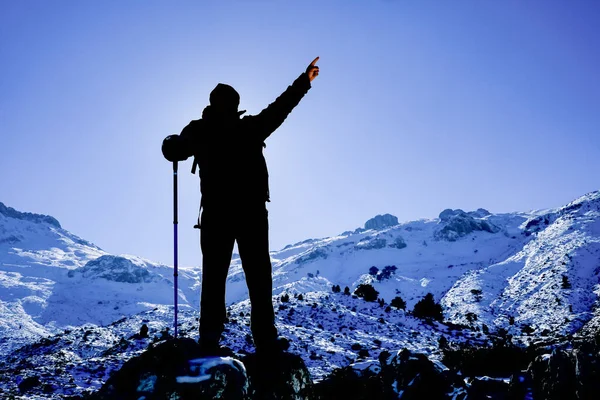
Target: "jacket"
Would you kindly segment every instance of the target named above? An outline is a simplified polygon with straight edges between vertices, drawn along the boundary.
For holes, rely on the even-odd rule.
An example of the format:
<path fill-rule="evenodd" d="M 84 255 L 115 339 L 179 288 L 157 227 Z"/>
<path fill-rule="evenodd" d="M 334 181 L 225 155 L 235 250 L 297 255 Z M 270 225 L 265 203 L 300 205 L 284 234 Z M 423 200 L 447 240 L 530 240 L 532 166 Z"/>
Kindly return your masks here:
<path fill-rule="evenodd" d="M 303 73 L 272 103 L 257 115 L 240 118 L 242 113 L 235 109 L 226 111 L 210 106 L 206 107 L 201 119 L 191 121 L 180 134 L 179 149 L 184 157 L 194 156 L 193 173 L 197 164 L 199 168 L 200 184 L 202 199 L 201 207 L 211 207 L 248 204 L 270 201 L 267 166 L 263 153 L 265 141 L 283 122 L 312 86 L 307 74 Z"/>

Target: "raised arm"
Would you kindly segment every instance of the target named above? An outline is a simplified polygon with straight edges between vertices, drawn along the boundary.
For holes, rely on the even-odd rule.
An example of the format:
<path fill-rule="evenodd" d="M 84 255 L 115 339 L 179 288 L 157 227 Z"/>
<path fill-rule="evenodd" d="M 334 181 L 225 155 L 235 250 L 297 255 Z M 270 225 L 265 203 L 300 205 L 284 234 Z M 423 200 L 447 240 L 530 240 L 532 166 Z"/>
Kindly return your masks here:
<path fill-rule="evenodd" d="M 254 119 L 256 130 L 259 135 L 261 140 L 264 140 L 272 134 L 284 121 L 290 113 L 298 104 L 311 87 L 311 83 L 319 72 L 319 67 L 315 65 L 319 58 L 318 56 L 310 63 L 305 72 L 300 75 L 277 99 L 257 115 L 252 117 L 245 117 Z"/>

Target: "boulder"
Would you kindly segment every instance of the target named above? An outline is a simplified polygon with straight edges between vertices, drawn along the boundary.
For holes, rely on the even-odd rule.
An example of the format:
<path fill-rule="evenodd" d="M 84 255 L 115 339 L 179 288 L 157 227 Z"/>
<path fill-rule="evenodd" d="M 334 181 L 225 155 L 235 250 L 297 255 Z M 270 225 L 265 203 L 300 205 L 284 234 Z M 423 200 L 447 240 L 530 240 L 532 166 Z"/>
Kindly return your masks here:
<path fill-rule="evenodd" d="M 387 358 L 389 359 L 382 358 L 382 375 L 383 379 L 398 394 L 402 393 L 402 399 L 408 400 L 415 399 L 440 399 L 453 397 L 457 399 L 465 398 L 464 383 L 442 363 L 429 360 L 426 355 L 418 353 L 414 353 L 404 348 L 394 356 Z"/>
<path fill-rule="evenodd" d="M 250 383 L 248 399 L 273 400 L 315 400 L 313 384 L 309 371 L 301 357 L 300 356 L 285 352 L 270 357 L 261 357 L 255 354 L 249 354 L 243 358 L 243 362 L 246 368 Z"/>
<path fill-rule="evenodd" d="M 413 353 L 405 349 L 392 356 L 386 350 L 378 356 L 380 366 L 375 365 L 373 361 L 366 361 L 343 368 L 337 369 L 315 386 L 316 393 L 323 399 L 362 399 L 369 400 L 402 398 L 403 400 L 422 399 L 449 399 L 460 400 L 465 399 L 467 394 L 465 384 L 462 379 L 439 362 L 429 360 L 424 354 Z"/>
<path fill-rule="evenodd" d="M 534 398 L 552 399 L 596 399 L 600 390 L 600 354 L 592 345 L 574 349 L 554 349 L 551 353 L 537 356 L 527 369 L 532 381 Z"/>
<path fill-rule="evenodd" d="M 245 399 L 248 391 L 248 381 L 243 363 L 230 357 L 214 357 L 202 358 L 199 345 L 193 339 L 173 339 L 164 342 L 127 361 L 120 370 L 113 374 L 97 393 L 91 396 L 91 399 L 142 399 L 146 400 L 176 398 L 181 400 L 190 399 L 198 400 L 207 399 L 225 399 L 240 400 Z"/>
<path fill-rule="evenodd" d="M 255 399 L 308 400 L 314 399 L 312 379 L 306 366 L 299 356 L 285 352 L 274 355 L 259 357 L 254 354 L 247 355 L 241 360 L 231 357 L 203 357 L 199 345 L 193 340 L 184 338 L 165 341 L 126 362 L 120 370 L 113 374 L 100 390 L 88 398 L 93 400 L 116 399 L 157 400 L 161 399 L 198 400 L 210 399 L 245 400 Z"/>

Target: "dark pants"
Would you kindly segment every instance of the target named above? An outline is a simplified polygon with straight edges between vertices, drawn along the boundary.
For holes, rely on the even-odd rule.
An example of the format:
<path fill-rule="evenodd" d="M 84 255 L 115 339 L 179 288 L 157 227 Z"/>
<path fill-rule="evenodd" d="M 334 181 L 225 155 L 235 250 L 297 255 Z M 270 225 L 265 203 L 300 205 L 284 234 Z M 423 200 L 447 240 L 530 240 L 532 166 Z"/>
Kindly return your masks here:
<path fill-rule="evenodd" d="M 251 328 L 255 344 L 258 349 L 273 345 L 277 337 L 277 331 L 274 324 L 274 314 L 272 300 L 272 273 L 269 253 L 268 230 L 268 214 L 265 205 L 262 203 L 257 205 L 232 208 L 230 207 L 204 208 L 201 217 L 201 247 L 203 255 L 200 327 L 200 341 L 210 345 L 217 343 L 223 331 L 226 314 L 225 295 L 226 281 L 235 240 L 237 242 L 251 302 Z"/>

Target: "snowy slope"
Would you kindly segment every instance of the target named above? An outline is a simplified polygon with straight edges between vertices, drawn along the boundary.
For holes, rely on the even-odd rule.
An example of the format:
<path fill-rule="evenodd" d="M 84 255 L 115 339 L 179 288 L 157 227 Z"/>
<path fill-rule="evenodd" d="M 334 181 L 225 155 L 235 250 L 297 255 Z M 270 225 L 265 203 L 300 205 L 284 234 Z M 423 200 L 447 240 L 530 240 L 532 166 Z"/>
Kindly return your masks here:
<path fill-rule="evenodd" d="M 110 255 L 98 247 L 64 230 L 56 219 L 48 216 L 19 212 L 0 203 L 0 355 L 18 346 L 59 331 L 69 326 L 78 326 L 87 323 L 102 325 L 110 323 L 122 317 L 153 308 L 158 304 L 171 304 L 173 300 L 172 268 L 135 257 Z M 198 273 L 192 270 L 183 270 L 180 274 L 180 303 L 196 308 L 198 303 Z"/>
<path fill-rule="evenodd" d="M 399 291 L 410 306 L 428 292 L 438 295 L 446 292 L 465 272 L 483 267 L 505 259 L 519 251 L 528 239 L 522 236 L 519 226 L 532 215 L 526 214 L 507 214 L 503 215 L 491 215 L 478 219 L 498 226 L 499 232 L 493 233 L 483 230 L 474 230 L 466 236 L 452 241 L 437 237 L 453 230 L 442 231 L 449 223 L 440 223 L 439 219 L 408 222 L 377 230 L 359 229 L 328 238 L 299 243 L 272 253 L 274 287 L 276 294 L 290 284 L 312 290 L 328 290 L 333 283 L 354 288 L 360 283 L 372 282 L 385 300 L 391 300 Z M 233 303 L 247 297 L 240 260 L 234 259 L 229 279 L 228 300 Z M 381 271 L 386 266 L 395 266 L 396 270 L 387 280 L 384 276 L 381 281 L 368 273 L 373 265 Z M 326 280 L 315 281 L 311 277 L 317 276 Z"/>
<path fill-rule="evenodd" d="M 592 317 L 599 292 L 600 254 L 600 192 L 594 192 L 578 199 L 561 208 L 549 211 L 530 220 L 522 226 L 523 235 L 530 240 L 517 252 L 504 260 L 468 274 L 456 282 L 443 299 L 449 319 L 458 322 L 466 322 L 464 316 L 469 312 L 477 313 L 480 322 L 514 330 L 524 325 L 536 330 L 538 335 L 544 333 L 570 333 L 578 330 Z M 472 290 L 481 290 L 481 300 L 476 300 Z"/>

